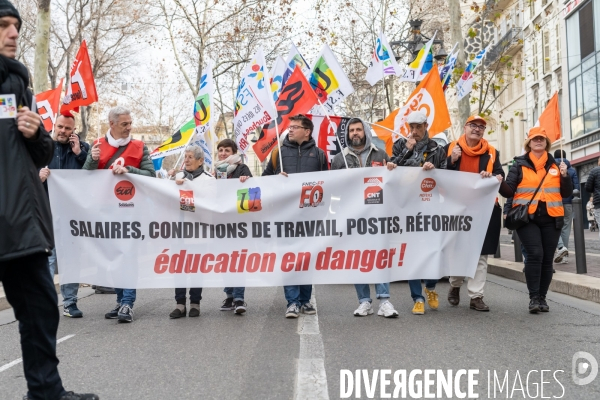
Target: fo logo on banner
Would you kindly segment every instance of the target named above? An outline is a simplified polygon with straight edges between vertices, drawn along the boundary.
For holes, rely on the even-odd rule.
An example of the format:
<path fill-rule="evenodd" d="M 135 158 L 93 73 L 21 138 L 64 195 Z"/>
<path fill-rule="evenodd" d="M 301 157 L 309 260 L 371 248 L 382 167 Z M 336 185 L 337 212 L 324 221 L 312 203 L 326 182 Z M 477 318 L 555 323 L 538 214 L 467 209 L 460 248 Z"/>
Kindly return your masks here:
<path fill-rule="evenodd" d="M 257 212 L 262 210 L 261 195 L 261 191 L 259 186 L 255 188 L 242 189 L 237 191 L 237 207 L 238 213 Z"/>
<path fill-rule="evenodd" d="M 123 181 L 118 182 L 114 188 L 114 193 L 116 197 L 120 200 L 119 207 L 132 207 L 134 206 L 133 202 L 129 202 L 135 195 L 135 188 L 132 182 L 125 180 L 121 180 Z"/>
<path fill-rule="evenodd" d="M 422 181 L 421 186 L 421 190 L 426 193 L 429 192 L 435 188 L 436 184 L 435 180 L 431 178 L 426 178 Z"/>
<path fill-rule="evenodd" d="M 364 178 L 364 184 L 368 186 L 364 189 L 364 204 L 383 204 L 383 189 L 382 187 L 383 181 L 382 177 L 373 177 L 369 178 Z"/>
<path fill-rule="evenodd" d="M 184 211 L 195 212 L 194 197 L 193 190 L 179 190 L 180 194 L 180 210 Z"/>
<path fill-rule="evenodd" d="M 299 208 L 304 208 L 315 207 L 325 205 L 322 202 L 324 195 L 324 191 L 322 186 L 324 183 L 324 181 L 319 181 L 317 182 L 306 182 L 302 184 Z"/>

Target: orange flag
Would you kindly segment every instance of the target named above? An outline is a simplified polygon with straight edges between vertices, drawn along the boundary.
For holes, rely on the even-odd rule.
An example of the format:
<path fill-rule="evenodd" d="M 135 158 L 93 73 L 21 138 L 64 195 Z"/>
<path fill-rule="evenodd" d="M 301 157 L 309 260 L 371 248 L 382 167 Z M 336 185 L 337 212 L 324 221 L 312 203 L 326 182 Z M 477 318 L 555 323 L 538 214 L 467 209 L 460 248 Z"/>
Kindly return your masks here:
<path fill-rule="evenodd" d="M 318 102 L 317 96 L 299 67 L 296 67 L 284 86 L 276 103 L 277 117 L 264 127 L 258 140 L 252 147 L 261 162 L 264 161 L 273 148 L 277 145 L 277 137 L 275 124 L 277 124 L 280 135 L 287 129 L 290 123 L 289 118 L 297 114 L 304 114 L 311 110 Z"/>
<path fill-rule="evenodd" d="M 413 92 L 403 107 L 395 110 L 385 119 L 371 126 L 379 138 L 386 143 L 386 151 L 401 135 L 405 137 L 409 134 L 409 127 L 406 121 L 409 114 L 414 111 L 422 111 L 427 115 L 429 137 L 433 137 L 451 126 L 451 121 L 438 69 L 433 67 L 430 71 Z"/>
<path fill-rule="evenodd" d="M 39 114 L 42 119 L 45 128 L 47 132 L 51 132 L 53 128 L 60 105 L 60 101 L 63 84 L 63 78 L 56 88 L 40 93 L 35 96 L 36 106 Z"/>
<path fill-rule="evenodd" d="M 545 109 L 540 116 L 535 126 L 538 126 L 544 128 L 546 132 L 552 143 L 557 140 L 561 138 L 561 133 L 560 114 L 558 100 L 558 92 L 556 92 L 549 101 Z"/>
<path fill-rule="evenodd" d="M 77 107 L 82 106 L 90 105 L 98 100 L 94 78 L 90 61 L 86 42 L 84 40 L 81 45 L 72 66 L 70 74 L 70 81 L 67 87 L 67 91 L 60 110 L 61 112 L 73 110 Z"/>

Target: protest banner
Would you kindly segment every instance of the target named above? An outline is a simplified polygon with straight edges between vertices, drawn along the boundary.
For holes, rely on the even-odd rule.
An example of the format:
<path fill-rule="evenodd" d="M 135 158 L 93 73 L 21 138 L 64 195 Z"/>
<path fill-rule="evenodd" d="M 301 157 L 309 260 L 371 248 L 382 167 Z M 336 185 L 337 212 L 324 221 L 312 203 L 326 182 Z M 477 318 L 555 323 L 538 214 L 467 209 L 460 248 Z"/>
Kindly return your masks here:
<path fill-rule="evenodd" d="M 448 275 L 473 277 L 499 185 L 497 179 L 482 179 L 479 175 L 444 170 L 424 171 L 419 168 L 400 168 L 390 171 L 382 167 L 308 173 L 252 178 L 244 183 L 234 180 L 185 181 L 182 186 L 170 181 L 133 175 L 117 176 L 108 171 L 57 170 L 48 178 L 57 254 L 61 262 L 60 283 L 82 282 L 113 287 L 134 288 L 272 286 L 302 284 L 374 283 L 417 278 L 433 279 Z M 86 186 L 86 197 L 77 193 Z"/>

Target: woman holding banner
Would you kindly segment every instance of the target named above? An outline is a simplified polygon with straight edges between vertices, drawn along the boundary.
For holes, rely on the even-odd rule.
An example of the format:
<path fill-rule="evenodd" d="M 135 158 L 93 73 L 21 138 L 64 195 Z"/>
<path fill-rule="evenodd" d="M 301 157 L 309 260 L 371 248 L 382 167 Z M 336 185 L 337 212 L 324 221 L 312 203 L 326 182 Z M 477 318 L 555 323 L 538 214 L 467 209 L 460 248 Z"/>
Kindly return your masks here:
<path fill-rule="evenodd" d="M 211 175 L 205 172 L 204 167 L 204 151 L 200 146 L 194 145 L 186 147 L 184 155 L 184 168 L 182 172 L 175 169 L 170 170 L 168 174 L 176 179 L 176 184 L 181 185 L 187 180 L 191 181 L 198 179 L 198 180 L 213 179 Z M 177 305 L 175 309 L 169 315 L 172 320 L 186 316 L 186 288 L 175 288 L 175 298 Z M 190 306 L 189 317 L 198 317 L 200 314 L 200 304 L 202 288 L 189 288 Z"/>
<path fill-rule="evenodd" d="M 506 228 L 515 229 L 527 253 L 524 270 L 530 299 L 529 313 L 548 312 L 549 307 L 546 301 L 546 295 L 552 279 L 554 254 L 564 221 L 564 212 L 562 199 L 572 195 L 573 186 L 564 161 L 557 166 L 552 155 L 548 152 L 551 146 L 551 142 L 544 128 L 534 127 L 529 132 L 528 138 L 524 142 L 525 155 L 515 157 L 515 161 L 508 174 L 506 182 L 513 197 L 512 208 L 508 211 L 506 219 Z"/>
<path fill-rule="evenodd" d="M 218 160 L 215 164 L 215 176 L 219 179 L 232 179 L 239 178 L 240 182 L 244 182 L 253 175 L 247 165 L 243 163 L 241 155 L 237 154 L 238 149 L 236 143 L 230 139 L 224 139 L 218 143 L 217 147 L 218 155 Z M 244 299 L 245 287 L 227 287 L 223 289 L 227 296 L 220 309 L 223 311 L 229 311 L 234 310 L 236 314 L 242 314 L 246 312 L 246 306 Z"/>

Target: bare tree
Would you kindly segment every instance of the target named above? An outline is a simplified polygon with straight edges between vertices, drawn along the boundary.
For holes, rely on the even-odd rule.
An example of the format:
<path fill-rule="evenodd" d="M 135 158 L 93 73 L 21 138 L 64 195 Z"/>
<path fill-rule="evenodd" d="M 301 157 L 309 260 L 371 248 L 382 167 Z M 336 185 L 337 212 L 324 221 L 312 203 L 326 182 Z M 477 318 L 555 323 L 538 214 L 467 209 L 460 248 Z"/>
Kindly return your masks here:
<path fill-rule="evenodd" d="M 48 80 L 47 71 L 50 29 L 50 0 L 38 0 L 38 8 L 36 29 L 35 42 L 34 76 L 34 93 L 42 92 L 48 89 Z"/>

